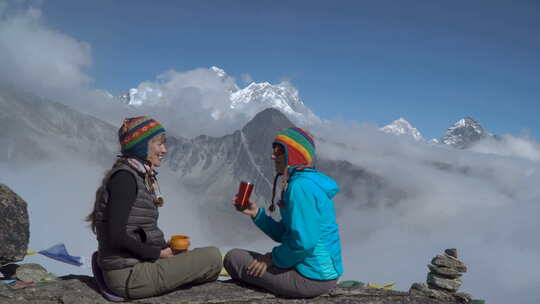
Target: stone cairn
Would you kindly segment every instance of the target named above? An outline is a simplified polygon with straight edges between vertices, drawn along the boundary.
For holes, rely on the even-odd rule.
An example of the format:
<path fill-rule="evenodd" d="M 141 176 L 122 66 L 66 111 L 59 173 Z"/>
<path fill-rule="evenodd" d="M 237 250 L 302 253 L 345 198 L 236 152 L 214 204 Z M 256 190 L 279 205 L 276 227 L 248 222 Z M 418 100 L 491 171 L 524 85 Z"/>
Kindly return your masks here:
<path fill-rule="evenodd" d="M 462 284 L 461 275 L 467 271 L 466 265 L 458 259 L 457 249 L 453 248 L 451 249 L 446 249 L 443 255 L 438 255 L 433 258 L 430 264 L 427 265 L 429 269 L 427 277 L 427 285 L 422 283 L 415 283 L 411 286 L 410 293 L 422 293 L 434 298 L 443 300 L 456 299 L 463 303 L 471 303 L 471 295 L 464 293 L 456 293 Z"/>
<path fill-rule="evenodd" d="M 464 263 L 458 259 L 457 250 L 453 248 L 454 249 L 446 249 L 444 255 L 438 255 L 432 259 L 431 264 L 427 264 L 430 271 L 428 274 L 427 281 L 428 286 L 433 289 L 440 289 L 454 293 L 461 287 L 462 283 L 460 278 L 467 269 Z"/>

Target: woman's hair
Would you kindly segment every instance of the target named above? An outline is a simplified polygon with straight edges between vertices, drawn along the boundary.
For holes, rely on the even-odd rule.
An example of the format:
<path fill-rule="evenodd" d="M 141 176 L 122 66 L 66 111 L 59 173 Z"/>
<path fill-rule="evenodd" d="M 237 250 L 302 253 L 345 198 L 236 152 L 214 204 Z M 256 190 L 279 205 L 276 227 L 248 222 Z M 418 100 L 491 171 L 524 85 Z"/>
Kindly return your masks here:
<path fill-rule="evenodd" d="M 277 173 L 275 176 L 272 189 L 272 193 L 271 204 L 269 208 L 269 211 L 272 212 L 275 210 L 275 201 L 276 187 L 278 178 L 284 174 L 280 173 Z"/>
<path fill-rule="evenodd" d="M 93 209 L 89 215 L 84 220 L 90 223 L 90 228 L 95 235 L 96 233 L 96 203 L 100 198 L 103 194 L 104 188 L 103 190 L 105 180 L 108 176 L 110 171 L 111 171 L 118 167 L 122 164 L 125 163 L 125 159 L 121 157 L 117 158 L 111 169 L 107 170 L 101 183 L 97 190 L 96 189 L 94 204 Z"/>
<path fill-rule="evenodd" d="M 85 221 L 90 223 L 90 228 L 93 233 L 96 234 L 96 202 L 100 199 L 103 194 L 104 189 L 102 188 L 107 186 L 104 184 L 105 180 L 111 171 L 123 164 L 127 163 L 125 162 L 126 156 L 119 156 L 116 160 L 111 169 L 107 170 L 103 179 L 95 194 L 95 199 L 93 209 L 90 214 L 86 216 Z M 158 141 L 166 142 L 166 138 L 165 133 L 161 133 L 151 138 L 150 143 Z M 148 152 L 150 152 L 150 144 L 148 147 Z"/>

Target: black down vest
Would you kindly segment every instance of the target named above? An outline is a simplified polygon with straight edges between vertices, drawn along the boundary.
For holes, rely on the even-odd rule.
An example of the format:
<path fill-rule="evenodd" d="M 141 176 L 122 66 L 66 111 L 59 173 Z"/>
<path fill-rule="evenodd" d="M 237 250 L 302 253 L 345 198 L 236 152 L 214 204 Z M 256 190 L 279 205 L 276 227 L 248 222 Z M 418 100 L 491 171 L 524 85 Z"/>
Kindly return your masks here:
<path fill-rule="evenodd" d="M 96 231 L 98 243 L 98 265 L 104 270 L 112 270 L 130 267 L 142 261 L 126 249 L 117 248 L 112 245 L 108 237 L 107 225 L 109 220 L 106 216 L 106 213 L 109 194 L 107 189 L 107 185 L 109 180 L 113 174 L 120 170 L 127 170 L 134 176 L 137 184 L 137 194 L 128 218 L 126 229 L 128 236 L 136 239 L 150 246 L 157 247 L 161 249 L 167 247 L 163 232 L 157 227 L 158 213 L 157 207 L 154 203 L 154 195 L 146 188 L 143 177 L 135 170 L 126 164 L 122 163 L 108 172 L 96 194 L 96 199 L 94 207 L 96 220 Z"/>

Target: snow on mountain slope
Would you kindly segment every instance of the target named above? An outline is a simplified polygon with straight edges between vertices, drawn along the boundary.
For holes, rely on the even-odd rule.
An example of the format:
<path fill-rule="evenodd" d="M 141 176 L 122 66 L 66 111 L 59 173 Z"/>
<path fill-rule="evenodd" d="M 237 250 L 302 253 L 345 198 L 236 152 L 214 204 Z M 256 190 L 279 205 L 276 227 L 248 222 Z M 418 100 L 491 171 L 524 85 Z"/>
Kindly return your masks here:
<path fill-rule="evenodd" d="M 420 132 L 415 128 L 406 120 L 403 118 L 399 118 L 399 119 L 384 127 L 380 128 L 380 130 L 386 133 L 392 134 L 400 136 L 411 136 L 414 140 L 419 141 L 424 141 L 424 139 Z"/>
<path fill-rule="evenodd" d="M 231 109 L 239 111 L 247 111 L 251 116 L 259 112 L 264 109 L 269 107 L 277 109 L 284 113 L 292 119 L 302 123 L 308 124 L 311 122 L 317 122 L 321 120 L 303 103 L 299 96 L 298 90 L 289 83 L 285 82 L 275 85 L 266 82 L 258 83 L 253 82 L 245 88 L 231 94 Z"/>
<path fill-rule="evenodd" d="M 295 122 L 302 124 L 309 124 L 321 121 L 301 100 L 297 89 L 287 82 L 283 82 L 275 85 L 267 82 L 255 83 L 253 82 L 244 88 L 239 88 L 234 79 L 222 69 L 213 66 L 207 69 L 199 69 L 199 74 L 190 74 L 188 80 L 186 76 L 178 80 L 182 84 L 176 83 L 175 86 L 181 85 L 185 88 L 200 88 L 204 86 L 204 90 L 221 91 L 228 99 L 227 111 L 234 113 L 241 113 L 251 118 L 261 111 L 269 107 L 277 109 L 284 113 Z M 167 99 L 174 99 L 176 91 L 165 93 L 169 88 L 167 83 L 161 83 L 143 82 L 136 88 L 131 88 L 129 92 L 116 97 L 120 102 L 134 107 L 162 105 L 167 104 Z M 231 117 L 222 113 L 223 109 L 217 105 L 215 109 L 209 108 L 210 112 L 220 113 L 220 115 L 211 115 L 217 120 L 223 117 Z M 200 73 L 205 73 L 204 78 Z"/>

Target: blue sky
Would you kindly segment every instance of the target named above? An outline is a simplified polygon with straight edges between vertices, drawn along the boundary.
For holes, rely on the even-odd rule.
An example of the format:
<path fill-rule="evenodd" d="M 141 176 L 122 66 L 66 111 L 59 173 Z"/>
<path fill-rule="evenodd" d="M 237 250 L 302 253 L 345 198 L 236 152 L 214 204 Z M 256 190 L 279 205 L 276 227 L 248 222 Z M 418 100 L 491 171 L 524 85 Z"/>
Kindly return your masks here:
<path fill-rule="evenodd" d="M 239 80 L 245 72 L 258 82 L 290 80 L 298 88 L 305 103 L 319 116 L 329 119 L 340 119 L 384 125 L 400 117 L 406 118 L 428 138 L 440 137 L 444 130 L 462 117 L 470 116 L 476 119 L 490 132 L 519 134 L 526 129 L 537 140 L 540 136 L 540 41 L 540 1 L 332 1 L 78 1 L 56 0 L 41 2 L 44 18 L 51 27 L 91 45 L 93 62 L 88 72 L 94 80 L 94 86 L 116 93 L 123 92 L 170 69 L 182 71 L 200 67 L 218 66 Z"/>

